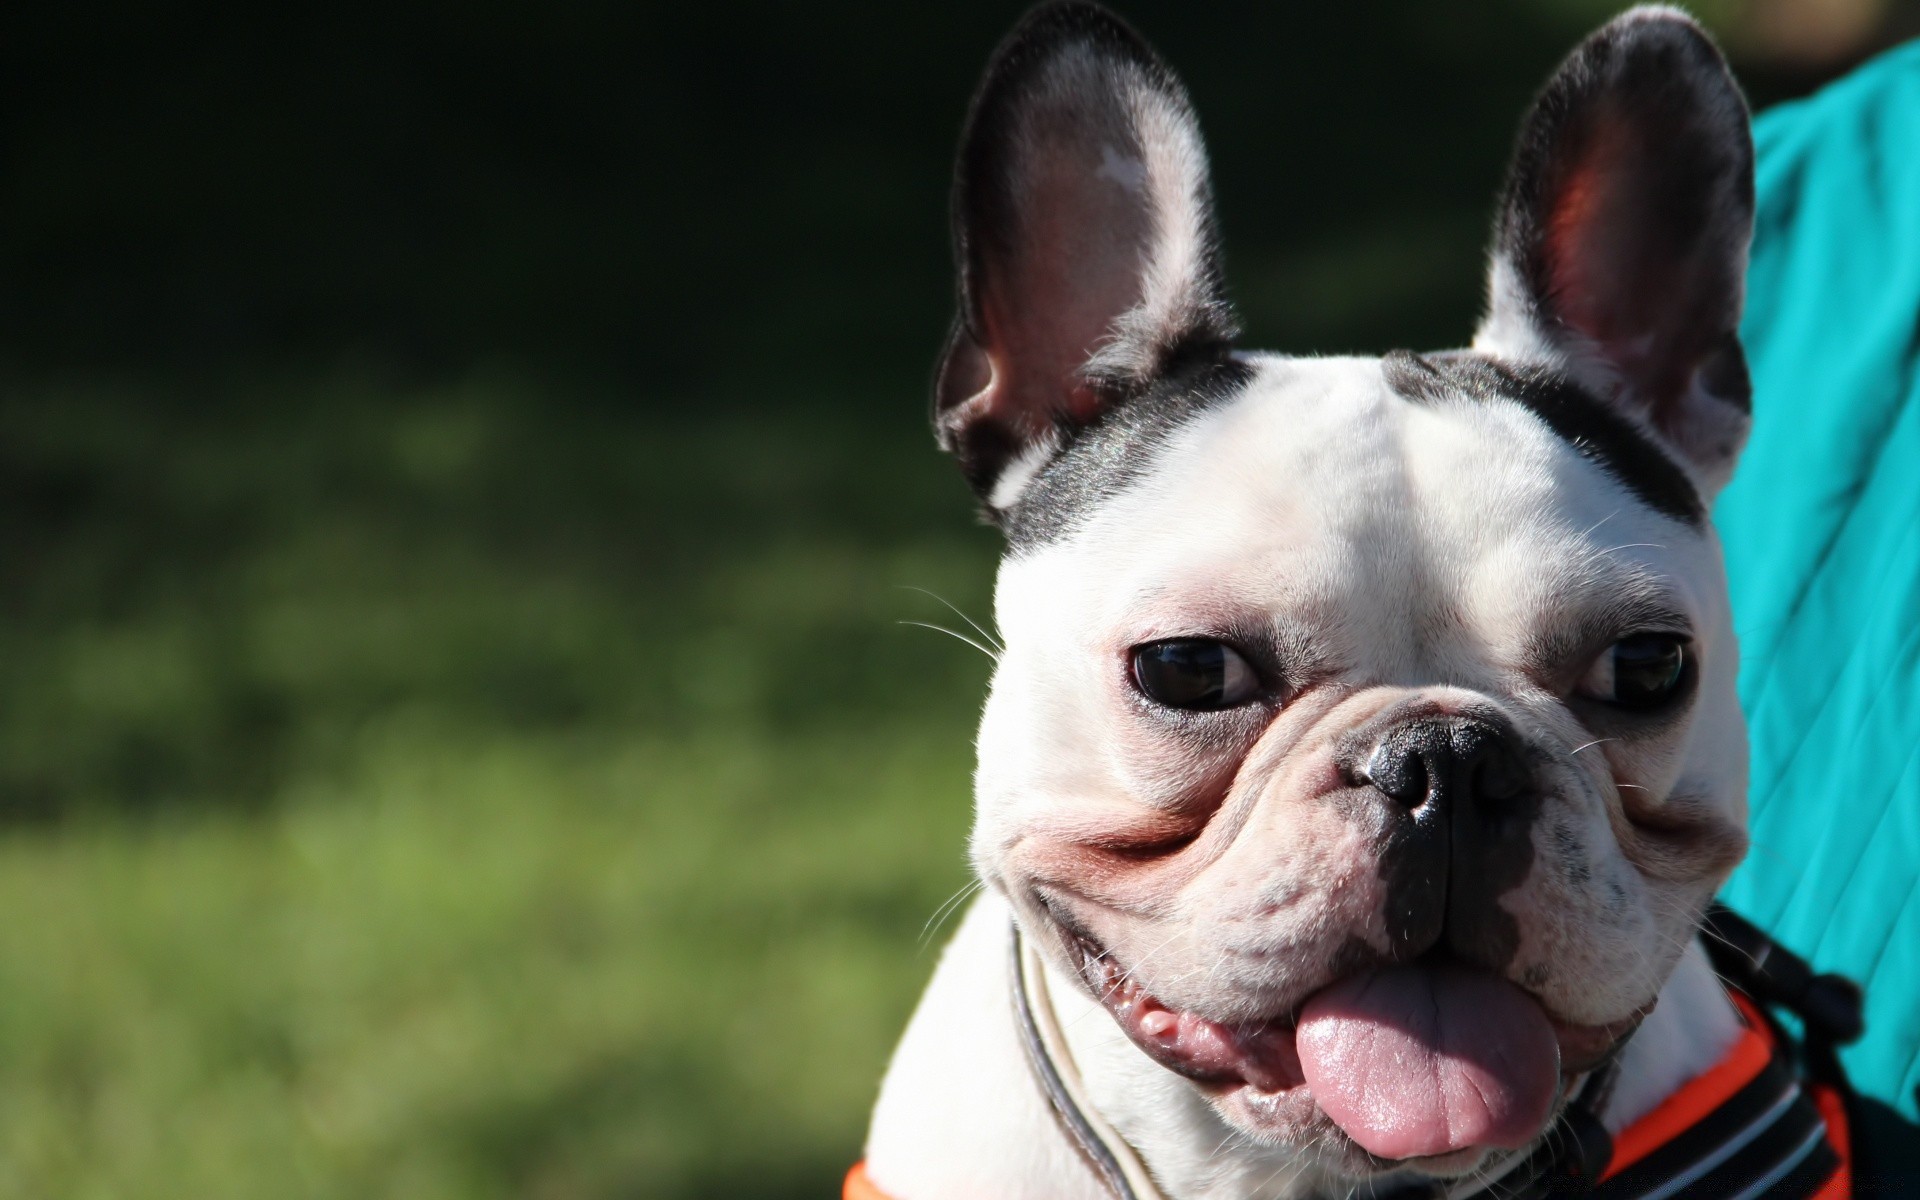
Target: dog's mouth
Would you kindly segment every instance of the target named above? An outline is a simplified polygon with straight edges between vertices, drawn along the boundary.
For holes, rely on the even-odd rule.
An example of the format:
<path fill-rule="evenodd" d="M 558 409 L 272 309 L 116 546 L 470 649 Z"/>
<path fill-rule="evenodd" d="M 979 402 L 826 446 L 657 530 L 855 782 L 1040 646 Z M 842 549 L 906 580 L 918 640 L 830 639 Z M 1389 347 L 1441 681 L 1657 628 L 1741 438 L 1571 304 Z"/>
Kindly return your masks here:
<path fill-rule="evenodd" d="M 1469 1168 L 1489 1150 L 1517 1150 L 1536 1140 L 1575 1081 L 1607 1057 L 1653 1007 L 1652 1001 L 1623 1021 L 1595 1026 L 1559 1022 L 1527 991 L 1489 971 L 1446 959 L 1382 965 L 1330 982 L 1281 1015 L 1249 1023 L 1222 1022 L 1160 1002 L 1093 937 L 1062 923 L 1081 977 L 1135 1044 L 1160 1065 L 1199 1083 L 1215 1102 L 1249 1124 L 1284 1137 L 1324 1135 L 1361 1162 L 1383 1170 L 1417 1164 L 1446 1173 Z"/>

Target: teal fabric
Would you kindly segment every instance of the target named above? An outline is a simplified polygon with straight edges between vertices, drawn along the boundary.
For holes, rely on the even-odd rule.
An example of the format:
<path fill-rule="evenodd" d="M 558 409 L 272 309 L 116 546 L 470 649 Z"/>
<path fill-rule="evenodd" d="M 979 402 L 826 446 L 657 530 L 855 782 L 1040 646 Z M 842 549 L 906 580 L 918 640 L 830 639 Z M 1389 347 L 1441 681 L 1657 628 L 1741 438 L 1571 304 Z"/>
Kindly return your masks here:
<path fill-rule="evenodd" d="M 1920 42 L 1892 51 L 1810 99 L 1775 109 L 1757 119 L 1758 209 L 1744 334 L 1755 379 L 1755 429 L 1738 474 L 1717 507 L 1744 656 L 1741 689 L 1752 735 L 1753 850 L 1724 895 L 1728 902 L 1823 969 L 1843 972 L 1867 985 L 1869 1036 L 1843 1056 L 1856 1087 L 1914 1119 L 1920 1076 Z"/>

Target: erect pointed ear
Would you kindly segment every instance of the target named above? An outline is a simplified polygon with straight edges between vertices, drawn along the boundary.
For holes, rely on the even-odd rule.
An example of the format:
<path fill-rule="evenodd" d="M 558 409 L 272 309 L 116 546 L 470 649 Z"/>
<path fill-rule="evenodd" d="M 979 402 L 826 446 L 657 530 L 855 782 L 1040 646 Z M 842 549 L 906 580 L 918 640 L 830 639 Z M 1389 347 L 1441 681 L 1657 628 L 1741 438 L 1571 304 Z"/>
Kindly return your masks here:
<path fill-rule="evenodd" d="M 1103 7 L 1062 2 L 1038 8 L 1019 25 L 995 53 L 968 117 L 956 171 L 952 216 L 961 308 L 935 379 L 934 420 L 942 447 L 955 454 L 970 482 L 996 519 L 1016 504 L 1023 488 L 1076 431 L 1192 358 L 1224 355 L 1237 329 L 1223 293 L 1204 147 L 1182 84 L 1138 35 Z"/>
<path fill-rule="evenodd" d="M 1556 365 L 1657 432 L 1690 468 L 1708 498 L 1726 481 L 1748 430 L 1751 388 L 1737 332 L 1754 207 L 1753 154 L 1747 108 L 1723 58 L 1704 32 L 1678 10 L 1643 6 L 1618 17 L 1582 43 L 1548 82 L 1522 128 L 1495 231 L 1487 316 L 1475 340 L 1477 350 Z"/>

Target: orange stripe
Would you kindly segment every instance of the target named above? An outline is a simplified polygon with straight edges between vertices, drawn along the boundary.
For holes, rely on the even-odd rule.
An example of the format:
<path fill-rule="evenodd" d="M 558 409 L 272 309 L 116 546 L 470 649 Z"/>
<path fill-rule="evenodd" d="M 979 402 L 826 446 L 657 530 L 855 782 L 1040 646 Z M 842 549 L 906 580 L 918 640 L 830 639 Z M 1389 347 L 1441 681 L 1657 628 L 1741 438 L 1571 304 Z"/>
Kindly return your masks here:
<path fill-rule="evenodd" d="M 1829 1143 L 1840 1160 L 1839 1168 L 1812 1200 L 1849 1200 L 1852 1194 L 1851 1181 L 1850 1133 L 1843 1099 L 1837 1090 L 1827 1086 L 1815 1084 L 1809 1087 L 1812 1098 L 1826 1125 Z"/>
<path fill-rule="evenodd" d="M 848 1173 L 843 1184 L 843 1200 L 893 1200 L 869 1178 L 864 1161 L 856 1164 Z"/>
<path fill-rule="evenodd" d="M 1613 1155 L 1600 1179 L 1602 1183 L 1676 1138 L 1723 1104 L 1758 1075 L 1772 1058 L 1772 1037 L 1763 1018 L 1745 997 L 1729 992 L 1748 1026 L 1727 1056 L 1681 1088 L 1615 1138 Z"/>

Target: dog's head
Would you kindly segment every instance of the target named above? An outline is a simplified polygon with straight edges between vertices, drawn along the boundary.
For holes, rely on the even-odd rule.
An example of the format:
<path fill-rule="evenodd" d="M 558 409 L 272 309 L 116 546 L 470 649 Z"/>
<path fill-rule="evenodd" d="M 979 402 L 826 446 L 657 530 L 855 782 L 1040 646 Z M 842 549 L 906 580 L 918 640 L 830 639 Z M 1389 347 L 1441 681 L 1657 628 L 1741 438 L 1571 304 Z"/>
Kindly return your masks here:
<path fill-rule="evenodd" d="M 937 430 L 1009 542 L 995 601 L 1004 644 L 980 734 L 974 862 L 1057 964 L 1081 977 L 1140 1049 L 1199 1089 L 1248 1138 L 1311 1150 L 1348 1174 L 1408 1165 L 1448 1174 L 1538 1138 L 1569 1086 L 1648 1011 L 1711 895 L 1744 851 L 1745 746 L 1720 553 L 1706 511 L 1744 442 L 1749 387 L 1736 330 L 1753 202 L 1747 110 L 1720 56 L 1699 28 L 1672 10 L 1635 10 L 1596 33 L 1553 76 L 1525 121 L 1495 227 L 1487 316 L 1470 351 L 1363 358 L 1294 358 L 1240 351 L 1222 280 L 1202 139 L 1180 82 L 1134 33 L 1102 9 L 1072 3 L 1039 9 L 993 59 L 966 128 L 954 196 L 961 311 L 935 383 Z"/>

